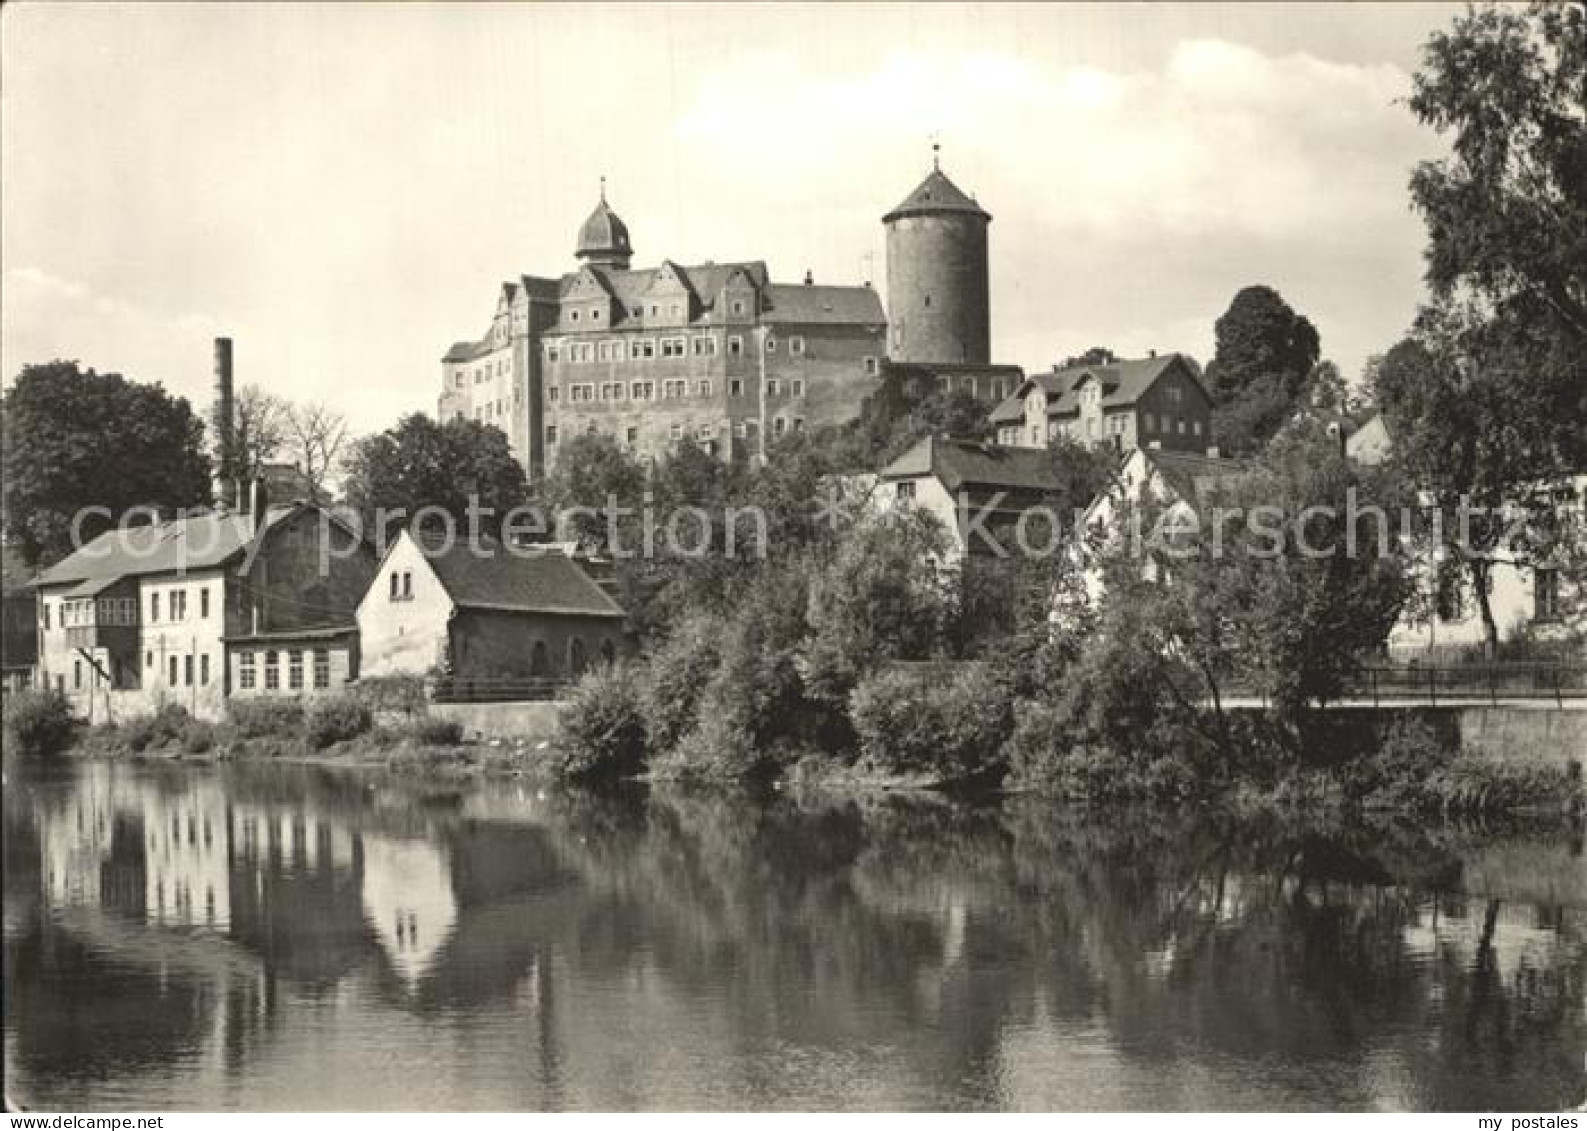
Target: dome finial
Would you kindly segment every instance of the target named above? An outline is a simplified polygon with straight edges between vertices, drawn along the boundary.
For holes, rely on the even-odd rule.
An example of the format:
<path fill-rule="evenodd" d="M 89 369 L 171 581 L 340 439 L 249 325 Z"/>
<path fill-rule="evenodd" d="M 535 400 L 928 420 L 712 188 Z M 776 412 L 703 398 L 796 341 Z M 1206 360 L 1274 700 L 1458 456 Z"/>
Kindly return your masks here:
<path fill-rule="evenodd" d="M 603 173 L 599 178 L 599 194 L 601 203 L 606 203 L 606 178 Z"/>
<path fill-rule="evenodd" d="M 933 171 L 940 171 L 940 143 L 933 139 L 932 147 L 933 159 Z"/>

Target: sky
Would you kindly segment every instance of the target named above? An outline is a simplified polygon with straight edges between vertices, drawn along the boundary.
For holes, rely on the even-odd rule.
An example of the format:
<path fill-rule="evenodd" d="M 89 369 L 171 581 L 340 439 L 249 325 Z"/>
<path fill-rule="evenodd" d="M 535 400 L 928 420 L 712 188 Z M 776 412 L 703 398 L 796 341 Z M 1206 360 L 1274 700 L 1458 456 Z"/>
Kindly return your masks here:
<path fill-rule="evenodd" d="M 26 363 L 62 357 L 165 386 L 207 408 L 213 336 L 234 338 L 238 381 L 344 411 L 355 432 L 379 431 L 408 411 L 434 412 L 443 351 L 486 330 L 502 279 L 570 271 L 577 229 L 596 201 L 600 176 L 632 235 L 637 264 L 765 259 L 775 280 L 884 284 L 883 215 L 926 175 L 935 141 L 946 173 L 991 212 L 992 360 L 1040 369 L 1097 344 L 1129 357 L 1171 350 L 1211 357 L 1215 321 L 1243 285 L 1270 284 L 1319 328 L 1323 350 L 1350 378 L 1405 331 L 1422 295 L 1424 229 L 1405 191 L 1411 166 L 1445 148 L 1403 105 L 1423 41 L 1462 10 L 1454 4 L 304 5 L 10 3 L 0 13 L 0 351 L 7 383 Z"/>

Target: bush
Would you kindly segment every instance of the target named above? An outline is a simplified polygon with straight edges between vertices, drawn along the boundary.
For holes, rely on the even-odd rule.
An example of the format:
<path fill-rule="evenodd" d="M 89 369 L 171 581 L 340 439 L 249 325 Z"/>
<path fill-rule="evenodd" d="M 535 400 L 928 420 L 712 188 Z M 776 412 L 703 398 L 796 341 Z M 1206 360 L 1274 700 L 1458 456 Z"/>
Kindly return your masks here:
<path fill-rule="evenodd" d="M 134 752 L 141 752 L 152 748 L 156 749 L 181 742 L 194 720 L 187 710 L 178 703 L 168 702 L 160 705 L 152 715 L 135 716 L 124 723 L 121 728 L 125 745 Z"/>
<path fill-rule="evenodd" d="M 410 733 L 413 740 L 423 745 L 432 745 L 439 746 L 456 745 L 461 742 L 463 729 L 461 723 L 454 720 L 427 716 L 416 720 L 412 725 Z"/>
<path fill-rule="evenodd" d="M 312 749 L 324 749 L 336 743 L 350 740 L 368 731 L 372 723 L 372 714 L 367 705 L 352 696 L 340 695 L 313 700 L 304 717 L 305 738 Z"/>
<path fill-rule="evenodd" d="M 4 705 L 4 727 L 8 749 L 24 757 L 48 757 L 61 753 L 71 745 L 77 724 L 65 695 L 52 689 L 18 691 L 7 696 Z"/>
<path fill-rule="evenodd" d="M 556 768 L 564 776 L 577 780 L 599 780 L 630 776 L 643 770 L 647 747 L 641 686 L 635 670 L 625 663 L 593 667 L 573 688 L 559 715 L 563 737 L 558 749 L 560 761 Z"/>
<path fill-rule="evenodd" d="M 1344 796 L 1364 807 L 1464 815 L 1476 815 L 1528 810 L 1564 811 L 1581 805 L 1580 785 L 1563 769 L 1519 763 L 1501 763 L 1464 753 L 1447 738 L 1443 738 L 1425 721 L 1414 717 L 1397 721 L 1386 730 L 1377 751 L 1341 768 Z"/>
<path fill-rule="evenodd" d="M 418 717 L 427 709 L 428 699 L 425 677 L 417 675 L 393 675 L 380 677 L 368 677 L 358 680 L 357 695 L 376 713 L 389 712 L 402 714 L 411 719 Z"/>
<path fill-rule="evenodd" d="M 218 735 L 217 727 L 205 720 L 191 719 L 180 734 L 179 741 L 184 753 L 196 755 L 210 752 L 216 746 Z"/>
<path fill-rule="evenodd" d="M 240 735 L 245 738 L 290 737 L 301 733 L 304 722 L 304 706 L 299 699 L 256 698 L 230 698 L 227 704 L 228 716 Z"/>
<path fill-rule="evenodd" d="M 720 662 L 720 641 L 723 625 L 715 618 L 703 614 L 687 618 L 649 658 L 642 694 L 642 706 L 648 742 L 656 752 L 670 751 L 695 727 L 700 699 L 704 689 Z"/>
<path fill-rule="evenodd" d="M 1004 767 L 1002 749 L 1013 726 L 1012 707 L 1006 690 L 982 664 L 964 664 L 942 682 L 922 680 L 917 674 L 894 668 L 862 679 L 850 697 L 850 711 L 863 760 L 890 773 L 925 773 L 952 780 L 1000 774 Z"/>

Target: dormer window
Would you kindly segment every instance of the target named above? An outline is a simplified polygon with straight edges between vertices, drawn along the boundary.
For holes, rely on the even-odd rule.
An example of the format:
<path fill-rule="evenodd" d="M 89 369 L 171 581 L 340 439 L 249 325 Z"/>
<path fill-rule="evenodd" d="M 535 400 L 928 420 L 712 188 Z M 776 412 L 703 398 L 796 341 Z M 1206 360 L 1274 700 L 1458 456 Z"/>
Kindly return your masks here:
<path fill-rule="evenodd" d="M 597 308 L 591 310 L 591 321 L 600 321 L 601 315 L 601 311 Z"/>
<path fill-rule="evenodd" d="M 570 320 L 577 323 L 580 319 L 580 314 L 579 310 L 575 309 L 570 312 Z"/>
<path fill-rule="evenodd" d="M 745 303 L 741 300 L 734 299 L 731 305 L 732 313 L 736 315 L 741 315 L 745 313 Z"/>

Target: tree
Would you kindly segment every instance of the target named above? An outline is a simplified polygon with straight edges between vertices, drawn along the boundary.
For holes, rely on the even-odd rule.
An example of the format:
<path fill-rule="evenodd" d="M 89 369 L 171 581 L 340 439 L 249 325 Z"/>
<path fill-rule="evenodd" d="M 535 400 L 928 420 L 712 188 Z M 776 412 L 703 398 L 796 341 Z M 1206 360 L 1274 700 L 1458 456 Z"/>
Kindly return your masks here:
<path fill-rule="evenodd" d="M 1320 344 L 1317 331 L 1307 318 L 1293 310 L 1274 289 L 1256 284 L 1238 291 L 1226 312 L 1215 322 L 1216 352 L 1205 373 L 1214 404 L 1214 434 L 1230 453 L 1245 454 L 1258 450 L 1305 401 L 1309 383 L 1319 359 Z"/>
<path fill-rule="evenodd" d="M 4 398 L 4 507 L 6 531 L 29 566 L 48 566 L 75 549 L 73 520 L 85 507 L 107 507 L 111 516 L 85 520 L 79 535 L 86 540 L 119 521 L 133 507 L 193 508 L 210 502 L 210 464 L 204 449 L 204 425 L 185 398 L 173 397 L 160 385 L 130 381 L 118 374 L 100 374 L 71 360 L 26 365 Z"/>
<path fill-rule="evenodd" d="M 254 385 L 246 385 L 239 390 L 233 409 L 233 451 L 237 466 L 235 470 L 243 480 L 250 481 L 260 474 L 265 463 L 274 459 L 286 443 L 289 406 L 285 400 Z"/>
<path fill-rule="evenodd" d="M 1497 561 L 1534 559 L 1562 536 L 1555 501 L 1567 478 L 1587 463 L 1587 217 L 1587 19 L 1580 4 L 1539 4 L 1527 9 L 1496 7 L 1470 10 L 1427 41 L 1409 105 L 1423 125 L 1453 135 L 1451 156 L 1419 164 L 1410 180 L 1411 200 L 1428 225 L 1427 278 L 1431 299 L 1418 316 L 1415 338 L 1390 349 L 1371 378 L 1394 444 L 1395 460 L 1429 500 L 1428 550 L 1440 552 L 1440 594 L 1447 599 L 1469 590 L 1480 612 L 1489 655 L 1498 647 L 1498 631 L 1489 602 L 1490 575 Z M 1529 515 L 1519 546 L 1506 529 L 1504 507 Z"/>
<path fill-rule="evenodd" d="M 464 418 L 439 423 L 421 412 L 403 417 L 393 429 L 353 442 L 346 464 L 345 499 L 360 513 L 367 531 L 378 540 L 411 523 L 421 508 L 436 508 L 449 517 L 459 531 L 467 531 L 469 503 L 492 512 L 482 523 L 485 533 L 497 534 L 508 512 L 527 503 L 528 495 L 523 469 L 513 454 L 505 434 L 496 427 Z"/>
<path fill-rule="evenodd" d="M 585 547 L 607 553 L 621 551 L 631 554 L 641 549 L 639 510 L 644 506 L 647 469 L 609 434 L 597 433 L 570 437 L 560 445 L 556 461 L 545 487 L 545 500 L 566 527 L 561 532 L 561 537 L 571 537 Z M 608 511 L 611 506 L 629 512 L 610 523 Z"/>
<path fill-rule="evenodd" d="M 316 498 L 326 497 L 326 477 L 335 465 L 346 438 L 347 428 L 345 417 L 320 403 L 289 405 L 284 414 L 284 435 L 286 447 L 309 486 L 311 495 Z"/>

